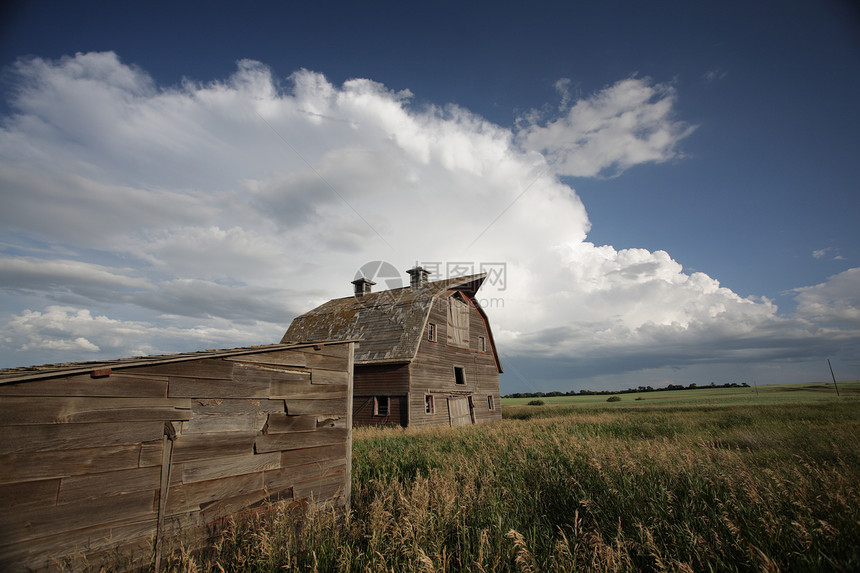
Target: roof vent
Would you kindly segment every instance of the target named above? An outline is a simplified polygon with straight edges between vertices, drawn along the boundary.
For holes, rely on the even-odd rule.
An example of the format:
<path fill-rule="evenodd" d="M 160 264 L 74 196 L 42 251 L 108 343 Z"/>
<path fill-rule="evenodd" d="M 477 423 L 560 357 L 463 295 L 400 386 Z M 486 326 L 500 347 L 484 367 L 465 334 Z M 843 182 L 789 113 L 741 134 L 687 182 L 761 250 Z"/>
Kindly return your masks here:
<path fill-rule="evenodd" d="M 371 293 L 371 287 L 377 283 L 362 277 L 351 282 L 354 286 L 354 297 L 360 297 Z"/>
<path fill-rule="evenodd" d="M 426 270 L 419 266 L 408 270 L 407 272 L 410 276 L 410 286 L 414 289 L 421 288 L 424 284 L 428 282 L 429 275 L 429 271 Z"/>

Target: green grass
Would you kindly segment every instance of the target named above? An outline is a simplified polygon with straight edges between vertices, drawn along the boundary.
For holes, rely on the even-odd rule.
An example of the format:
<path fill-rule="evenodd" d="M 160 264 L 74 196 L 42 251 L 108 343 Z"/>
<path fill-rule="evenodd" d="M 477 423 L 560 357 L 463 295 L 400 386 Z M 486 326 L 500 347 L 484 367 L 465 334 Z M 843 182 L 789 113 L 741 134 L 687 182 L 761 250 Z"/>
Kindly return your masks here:
<path fill-rule="evenodd" d="M 782 404 L 813 403 L 835 401 L 842 397 L 860 399 L 860 381 L 839 382 L 840 396 L 837 396 L 832 383 L 818 383 L 753 386 L 746 388 L 710 388 L 704 387 L 691 390 L 669 390 L 615 394 L 622 400 L 612 403 L 612 407 L 637 408 L 660 406 L 714 406 L 719 407 L 739 405 L 747 405 L 760 406 Z M 568 396 L 540 397 L 547 407 L 606 407 L 609 395 L 590 395 L 586 396 Z M 518 411 L 535 398 L 502 398 L 503 412 L 506 408 L 509 413 Z"/>
<path fill-rule="evenodd" d="M 760 388 L 758 397 L 705 390 L 660 393 L 649 403 L 626 393 L 620 402 L 606 403 L 606 396 L 565 403 L 549 398 L 544 406 L 510 406 L 503 409 L 529 408 L 536 413 L 531 419 L 508 418 L 494 425 L 426 430 L 360 429 L 354 432 L 352 509 L 344 522 L 325 510 L 303 521 L 284 511 L 234 526 L 229 537 L 205 560 L 173 559 L 169 568 L 178 571 L 221 570 L 382 571 L 848 571 L 860 569 L 860 439 L 860 384 L 837 398 L 810 388 Z"/>

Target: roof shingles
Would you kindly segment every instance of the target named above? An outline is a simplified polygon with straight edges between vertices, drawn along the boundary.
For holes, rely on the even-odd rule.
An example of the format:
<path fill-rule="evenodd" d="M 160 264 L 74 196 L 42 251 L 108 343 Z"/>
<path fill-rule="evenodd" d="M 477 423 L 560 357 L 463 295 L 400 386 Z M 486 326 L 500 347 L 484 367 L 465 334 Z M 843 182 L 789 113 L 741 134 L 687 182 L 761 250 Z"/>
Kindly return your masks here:
<path fill-rule="evenodd" d="M 478 274 L 428 283 L 418 288 L 407 287 L 332 300 L 294 319 L 281 342 L 310 342 L 318 340 L 333 340 L 354 339 L 360 341 L 355 353 L 355 363 L 392 362 L 409 362 L 415 357 L 433 301 L 449 290 L 462 290 L 473 296 L 485 279 L 486 274 Z"/>

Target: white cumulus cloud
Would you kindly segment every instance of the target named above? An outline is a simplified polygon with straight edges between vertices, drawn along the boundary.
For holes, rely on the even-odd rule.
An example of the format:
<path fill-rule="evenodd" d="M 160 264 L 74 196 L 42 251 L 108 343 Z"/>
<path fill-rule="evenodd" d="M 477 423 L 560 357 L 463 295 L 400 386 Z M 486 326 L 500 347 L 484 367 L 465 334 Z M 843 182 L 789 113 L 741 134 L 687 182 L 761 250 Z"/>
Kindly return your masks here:
<path fill-rule="evenodd" d="M 264 63 L 242 60 L 231 77 L 206 83 L 187 80 L 177 86 L 159 86 L 145 71 L 124 63 L 112 52 L 50 60 L 22 59 L 12 71 L 11 113 L 0 120 L 1 267 L 9 274 L 0 311 L 4 321 L 0 359 L 7 365 L 275 342 L 294 316 L 334 297 L 349 296 L 355 271 L 367 261 L 387 260 L 404 271 L 416 262 L 461 263 L 480 271 L 480 263 L 505 263 L 506 285 L 487 283 L 483 291 L 504 359 L 535 354 L 565 365 L 571 359 L 597 367 L 611 357 L 614 371 L 713 361 L 789 356 L 813 336 L 837 327 L 814 322 L 858 308 L 838 279 L 798 293 L 800 317 L 787 319 L 770 300 L 741 297 L 704 273 L 689 273 L 667 252 L 596 245 L 588 241 L 590 223 L 583 203 L 561 176 L 610 176 L 636 165 L 681 157 L 680 144 L 694 129 L 675 115 L 676 89 L 647 79 L 628 78 L 566 106 L 559 115 L 523 119 L 515 129 L 499 126 L 458 106 L 414 106 L 410 91 L 394 91 L 369 79 L 352 79 L 338 87 L 316 72 L 301 69 L 281 80 Z"/>
<path fill-rule="evenodd" d="M 637 164 L 666 161 L 678 157 L 678 143 L 692 133 L 695 128 L 674 118 L 674 105 L 677 95 L 674 88 L 667 84 L 655 84 L 646 78 L 628 78 L 608 87 L 588 98 L 577 101 L 564 116 L 542 122 L 534 114 L 523 120 L 524 126 L 518 134 L 518 142 L 523 148 L 537 151 L 546 156 L 557 173 L 571 176 L 588 177 L 617 174 Z"/>
<path fill-rule="evenodd" d="M 799 315 L 820 324 L 837 324 L 848 325 L 860 330 L 860 268 L 852 268 L 829 278 L 826 282 L 811 286 L 795 289 L 796 299 L 798 304 L 797 311 Z"/>

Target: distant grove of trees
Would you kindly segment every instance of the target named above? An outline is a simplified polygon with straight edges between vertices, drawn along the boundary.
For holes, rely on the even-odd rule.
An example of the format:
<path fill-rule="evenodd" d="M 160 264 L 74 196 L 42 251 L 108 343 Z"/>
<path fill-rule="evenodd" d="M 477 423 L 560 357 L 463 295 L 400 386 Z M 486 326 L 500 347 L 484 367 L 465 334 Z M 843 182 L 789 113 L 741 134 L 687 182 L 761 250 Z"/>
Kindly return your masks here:
<path fill-rule="evenodd" d="M 718 385 L 713 382 L 706 386 L 698 386 L 695 382 L 685 386 L 678 384 L 669 384 L 668 386 L 660 388 L 654 388 L 651 386 L 641 386 L 624 390 L 601 390 L 595 391 L 584 389 L 577 392 L 573 390 L 566 392 L 555 391 L 551 392 L 514 393 L 502 396 L 506 398 L 536 398 L 566 396 L 612 395 L 617 394 L 631 393 L 652 392 L 672 390 L 690 390 L 710 388 L 749 388 L 750 386 L 746 382 L 736 383 L 735 382 Z"/>

